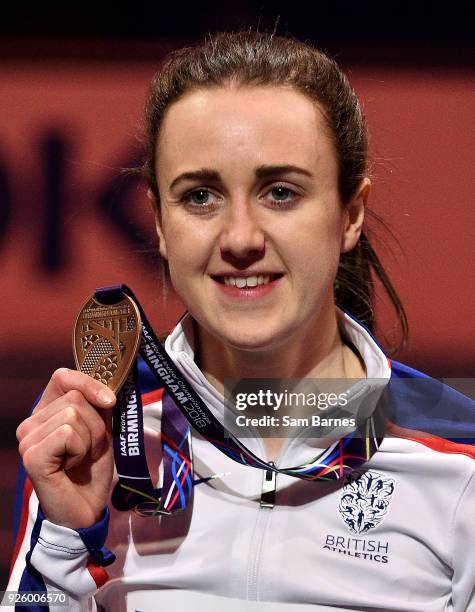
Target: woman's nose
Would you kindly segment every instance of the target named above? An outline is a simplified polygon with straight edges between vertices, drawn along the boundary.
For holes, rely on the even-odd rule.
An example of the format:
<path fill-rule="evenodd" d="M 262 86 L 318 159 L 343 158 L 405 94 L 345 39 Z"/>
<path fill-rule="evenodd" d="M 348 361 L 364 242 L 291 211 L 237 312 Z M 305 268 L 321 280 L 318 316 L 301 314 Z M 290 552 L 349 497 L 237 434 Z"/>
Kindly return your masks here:
<path fill-rule="evenodd" d="M 240 202 L 229 206 L 227 213 L 223 220 L 223 227 L 220 236 L 219 244 L 222 255 L 231 255 L 239 258 L 243 258 L 252 254 L 257 254 L 264 251 L 265 243 L 265 238 L 263 230 L 259 222 L 256 218 L 256 212 L 248 202 Z"/>

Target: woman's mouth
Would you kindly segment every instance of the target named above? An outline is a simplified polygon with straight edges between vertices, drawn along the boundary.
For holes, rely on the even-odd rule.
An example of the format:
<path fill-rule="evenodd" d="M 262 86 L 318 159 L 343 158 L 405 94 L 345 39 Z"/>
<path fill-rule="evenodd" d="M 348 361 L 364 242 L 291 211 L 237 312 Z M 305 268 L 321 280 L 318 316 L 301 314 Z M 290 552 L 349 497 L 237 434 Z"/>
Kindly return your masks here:
<path fill-rule="evenodd" d="M 282 273 L 257 273 L 248 275 L 234 275 L 230 274 L 222 275 L 212 275 L 212 279 L 216 282 L 221 290 L 227 295 L 234 297 L 240 297 L 249 298 L 260 297 L 267 294 L 274 289 L 278 285 L 278 281 L 284 276 Z"/>

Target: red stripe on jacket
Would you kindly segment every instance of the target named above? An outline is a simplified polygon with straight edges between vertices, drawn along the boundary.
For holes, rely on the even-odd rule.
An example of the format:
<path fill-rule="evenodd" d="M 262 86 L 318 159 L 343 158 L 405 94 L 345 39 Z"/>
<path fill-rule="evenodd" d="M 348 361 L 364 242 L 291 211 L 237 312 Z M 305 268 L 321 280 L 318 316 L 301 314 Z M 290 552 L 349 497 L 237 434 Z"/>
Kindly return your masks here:
<path fill-rule="evenodd" d="M 24 539 L 28 521 L 29 507 L 29 502 L 31 494 L 33 490 L 32 484 L 28 476 L 27 476 L 24 483 L 22 499 L 22 508 L 18 531 L 10 566 L 9 575 L 11 575 Z"/>
<path fill-rule="evenodd" d="M 472 458 L 475 459 L 475 447 L 469 444 L 458 443 L 424 432 L 400 427 L 388 420 L 386 428 L 388 432 L 396 437 L 407 439 L 420 443 L 436 451 L 445 453 L 458 454 L 463 454 Z"/>
<path fill-rule="evenodd" d="M 158 401 L 161 401 L 164 393 L 164 388 L 161 388 L 156 390 L 142 394 L 142 400 L 144 405 L 148 405 Z"/>
<path fill-rule="evenodd" d="M 89 562 L 86 567 L 89 572 L 95 583 L 97 588 L 101 587 L 109 580 L 109 576 L 107 572 L 104 568 L 93 563 Z"/>

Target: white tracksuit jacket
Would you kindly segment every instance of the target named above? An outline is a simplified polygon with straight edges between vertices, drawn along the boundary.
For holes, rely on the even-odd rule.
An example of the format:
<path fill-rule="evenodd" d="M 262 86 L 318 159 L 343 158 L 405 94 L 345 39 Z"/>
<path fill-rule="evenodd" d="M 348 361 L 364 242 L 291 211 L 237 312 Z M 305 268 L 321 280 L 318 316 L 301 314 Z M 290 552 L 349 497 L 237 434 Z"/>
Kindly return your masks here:
<path fill-rule="evenodd" d="M 376 517 L 374 526 L 362 534 L 351 531 L 344 497 L 350 485 L 342 481 L 308 482 L 278 473 L 276 480 L 276 502 L 273 508 L 260 507 L 263 471 L 236 463 L 197 434 L 193 434 L 194 477 L 221 476 L 195 487 L 192 508 L 169 517 L 147 518 L 111 509 L 108 532 L 106 519 L 82 533 L 50 523 L 39 513 L 37 498 L 27 478 L 20 492 L 18 532 L 9 590 L 65 591 L 70 597 L 68 608 L 50 606 L 50 611 L 72 610 L 205 612 L 352 610 L 430 612 L 475 612 L 475 441 L 457 436 L 461 425 L 473 432 L 474 403 L 455 392 L 431 406 L 420 408 L 417 393 L 410 391 L 396 402 L 394 421 L 380 447 L 366 465 L 359 495 L 367 505 L 373 484 L 379 481 L 391 490 L 389 505 Z M 186 316 L 166 340 L 166 349 L 173 361 L 216 415 L 222 413 L 222 399 L 193 362 L 190 318 Z M 417 378 L 423 375 L 400 364 L 390 363 L 369 333 L 348 315 L 339 311 L 340 323 L 365 362 L 368 379 Z M 160 480 L 160 423 L 162 390 L 155 389 L 143 394 L 147 454 L 151 472 Z M 313 441 L 302 437 L 286 440 L 276 465 L 280 466 L 298 465 L 316 454 Z M 117 557 L 107 570 L 100 566 L 103 542 Z M 261 439 L 250 439 L 246 442 L 251 451 L 266 459 Z M 30 605 L 15 608 L 31 612 L 38 609 Z"/>

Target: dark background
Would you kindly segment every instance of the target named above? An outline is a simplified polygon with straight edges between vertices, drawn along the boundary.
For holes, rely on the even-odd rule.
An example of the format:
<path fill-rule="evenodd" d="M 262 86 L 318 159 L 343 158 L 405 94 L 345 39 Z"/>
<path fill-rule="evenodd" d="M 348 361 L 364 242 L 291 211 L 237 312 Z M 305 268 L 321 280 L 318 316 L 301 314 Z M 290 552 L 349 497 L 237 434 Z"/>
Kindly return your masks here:
<path fill-rule="evenodd" d="M 398 358 L 435 376 L 473 377 L 474 338 L 473 311 L 473 140 L 475 96 L 473 23 L 466 3 L 454 2 L 430 6 L 396 2 L 335 2 L 230 2 L 201 2 L 191 5 L 142 2 L 116 3 L 107 10 L 94 4 L 35 5 L 19 2 L 3 11 L 0 23 L 0 262 L 3 286 L 0 353 L 2 393 L 0 415 L 3 512 L 0 523 L 0 587 L 5 584 L 12 542 L 11 529 L 17 461 L 15 429 L 54 368 L 72 364 L 69 337 L 75 311 L 95 286 L 124 281 L 136 289 L 159 332 L 171 327 L 182 308 L 172 295 L 164 302 L 153 249 L 152 218 L 136 179 L 120 177 L 120 168 L 139 162 L 140 144 L 135 137 L 146 87 L 162 54 L 214 31 L 250 28 L 288 34 L 314 42 L 346 68 L 365 106 L 372 139 L 374 209 L 388 221 L 400 243 L 400 247 L 379 226 L 376 244 L 407 309 L 412 334 L 410 342 Z M 388 345 L 397 334 L 385 301 L 379 298 L 381 340 Z"/>
<path fill-rule="evenodd" d="M 4 11 L 0 25 L 4 53 L 23 56 L 40 51 L 59 56 L 74 54 L 93 59 L 99 55 L 124 59 L 123 43 L 127 40 L 126 56 L 130 57 L 135 46 L 135 57 L 147 57 L 165 41 L 170 39 L 179 44 L 218 30 L 237 30 L 250 27 L 311 40 L 326 51 L 338 55 L 342 62 L 372 63 L 401 62 L 411 65 L 474 65 L 473 22 L 469 3 L 457 1 L 440 3 L 345 1 L 285 2 L 281 1 L 255 2 L 222 2 L 205 0 L 191 4 L 155 2 L 115 3 L 112 9 L 94 3 L 70 3 L 56 6 L 18 2 Z"/>

